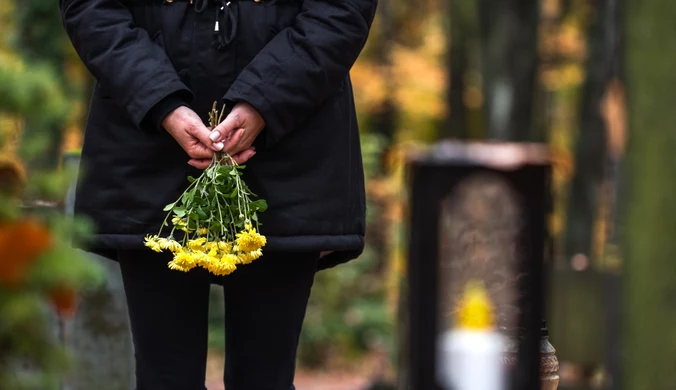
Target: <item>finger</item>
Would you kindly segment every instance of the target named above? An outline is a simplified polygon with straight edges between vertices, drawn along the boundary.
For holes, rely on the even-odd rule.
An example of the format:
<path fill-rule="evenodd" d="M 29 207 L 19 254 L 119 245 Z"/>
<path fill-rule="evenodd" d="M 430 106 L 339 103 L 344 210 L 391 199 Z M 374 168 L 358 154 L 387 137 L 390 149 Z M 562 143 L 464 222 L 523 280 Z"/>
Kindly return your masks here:
<path fill-rule="evenodd" d="M 210 132 L 206 126 L 203 123 L 199 122 L 194 124 L 188 128 L 188 133 L 198 140 L 202 144 L 214 151 L 219 151 L 223 149 L 223 145 L 220 143 L 215 143 L 209 138 Z M 192 157 L 199 157 L 197 156 L 191 156 Z"/>
<path fill-rule="evenodd" d="M 210 139 L 214 142 L 221 142 L 232 136 L 232 133 L 236 131 L 237 129 L 242 127 L 243 123 L 242 118 L 238 110 L 233 109 L 228 115 L 210 134 Z"/>
<path fill-rule="evenodd" d="M 188 161 L 188 164 L 198 169 L 203 170 L 204 170 L 210 165 L 211 161 L 210 159 L 192 159 Z"/>
<path fill-rule="evenodd" d="M 234 156 L 233 157 L 234 160 L 240 165 L 245 163 L 250 159 L 256 154 L 256 152 L 254 148 L 249 148 Z"/>
<path fill-rule="evenodd" d="M 245 149 L 242 145 L 242 139 L 246 129 L 240 128 L 228 139 L 224 142 L 224 146 L 223 150 L 230 155 L 237 154 Z"/>
<path fill-rule="evenodd" d="M 203 144 L 195 140 L 193 144 L 188 148 L 187 152 L 189 156 L 193 159 L 211 159 L 214 153 L 214 151 Z"/>

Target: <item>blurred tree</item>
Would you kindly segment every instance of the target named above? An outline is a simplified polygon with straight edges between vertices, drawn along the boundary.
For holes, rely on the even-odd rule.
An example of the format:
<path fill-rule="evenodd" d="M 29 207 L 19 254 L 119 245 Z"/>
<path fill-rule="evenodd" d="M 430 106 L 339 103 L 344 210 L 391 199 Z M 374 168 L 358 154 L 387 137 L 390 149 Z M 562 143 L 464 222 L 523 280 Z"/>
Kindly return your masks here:
<path fill-rule="evenodd" d="M 624 1 L 623 15 L 626 25 L 625 65 L 628 102 L 629 142 L 624 169 L 627 183 L 623 198 L 624 225 L 622 231 L 623 255 L 622 332 L 623 364 L 619 384 L 621 389 L 670 389 L 674 387 L 673 363 L 676 358 L 676 315 L 675 306 L 676 276 L 674 259 L 676 259 L 676 202 L 673 197 L 676 192 L 676 160 L 674 156 L 676 141 L 674 126 L 676 122 L 676 73 L 673 68 L 676 61 L 676 30 L 673 19 L 676 14 L 676 2 L 655 0 Z"/>
<path fill-rule="evenodd" d="M 482 102 L 476 102 L 476 97 L 472 102 L 472 93 L 477 94 L 481 90 L 474 86 L 467 80 L 472 73 L 471 71 L 480 67 L 478 61 L 480 57 L 477 52 L 479 47 L 479 33 L 477 15 L 476 2 L 472 0 L 450 0 L 446 2 L 447 26 L 447 50 L 446 54 L 447 74 L 449 85 L 447 89 L 447 102 L 448 108 L 443 126 L 440 133 L 441 137 L 461 138 L 459 139 L 469 138 L 472 132 L 469 128 L 471 121 L 472 109 L 481 109 Z"/>
<path fill-rule="evenodd" d="M 8 57 L 0 57 L 0 112 L 31 118 L 38 128 L 54 123 L 65 120 L 67 113 L 66 95 L 53 81 L 56 76 L 54 71 L 50 67 L 41 65 L 25 65 L 16 57 L 6 56 Z"/>
<path fill-rule="evenodd" d="M 482 50 L 482 74 L 485 105 L 484 113 L 487 137 L 502 140 L 525 141 L 533 139 L 533 100 L 535 88 L 535 78 L 538 60 L 536 48 L 539 14 L 539 0 L 506 0 L 502 1 L 480 0 L 478 4 L 478 10 Z"/>
<path fill-rule="evenodd" d="M 13 36 L 13 46 L 25 63 L 30 65 L 37 64 L 49 68 L 52 72 L 51 82 L 55 84 L 53 88 L 63 90 L 68 97 L 72 98 L 65 75 L 65 66 L 68 44 L 63 30 L 58 7 L 58 3 L 52 0 L 23 0 L 15 2 L 14 16 L 15 32 Z M 29 152 L 32 158 L 26 162 L 28 170 L 55 169 L 59 164 L 64 123 L 60 121 L 47 122 L 41 121 L 36 122 L 35 118 L 31 115 L 27 115 L 23 132 L 23 145 L 28 148 L 33 147 L 41 151 L 36 154 Z"/>
<path fill-rule="evenodd" d="M 69 172 L 48 174 L 34 170 L 27 181 L 23 165 L 7 152 L 5 136 L 0 139 L 0 388 L 18 390 L 58 389 L 69 362 L 66 352 L 54 332 L 53 317 L 67 318 L 74 314 L 79 290 L 97 285 L 102 275 L 100 270 L 72 247 L 72 239 L 80 237 L 88 230 L 86 224 L 65 218 L 52 206 L 36 205 L 22 200 L 26 193 L 39 195 L 41 199 L 62 199 L 70 181 Z M 56 77 L 49 67 L 35 64 L 27 65 L 4 49 L 0 54 L 0 114 L 7 116 L 24 116 L 32 118 L 35 124 L 55 123 L 63 119 L 66 112 L 66 100 L 61 90 L 51 81 Z"/>
<path fill-rule="evenodd" d="M 384 73 L 383 77 L 387 78 L 391 77 L 391 65 L 392 47 L 396 39 L 396 31 L 394 30 L 393 9 L 394 2 L 386 2 L 380 4 L 377 10 L 377 33 L 378 39 L 372 47 L 372 60 L 379 65 Z M 373 132 L 384 135 L 390 143 L 395 132 L 394 113 L 394 105 L 392 93 L 392 82 L 385 85 L 386 91 L 383 102 L 378 112 L 372 113 L 375 118 L 372 128 Z"/>
<path fill-rule="evenodd" d="M 575 163 L 577 167 L 570 184 L 564 257 L 569 261 L 577 253 L 593 259 L 600 255 L 593 245 L 595 234 L 594 224 L 597 219 L 602 217 L 599 213 L 603 199 L 602 185 L 606 175 L 606 164 L 608 160 L 608 133 L 602 113 L 602 102 L 612 78 L 617 77 L 618 51 L 618 35 L 617 0 L 600 0 L 592 4 L 591 21 L 588 37 L 589 54 L 586 67 L 586 79 L 583 86 L 579 112 L 579 132 L 575 147 Z"/>
<path fill-rule="evenodd" d="M 20 149 L 33 183 L 43 176 L 47 183 L 60 177 L 60 183 L 69 178 L 59 174 L 45 175 L 46 171 L 53 171 L 60 165 L 63 148 L 77 149 L 87 104 L 84 98 L 91 88 L 91 79 L 67 39 L 59 15 L 58 2 L 51 0 L 4 1 L 0 7 L 0 33 L 13 39 L 3 46 L 6 52 L 0 56 L 0 112 L 23 118 L 20 134 Z M 69 350 L 72 354 L 78 369 L 67 379 L 67 388 L 73 390 L 94 388 L 116 390 L 128 389 L 132 386 L 133 354 L 124 298 L 119 271 L 112 263 L 81 253 L 76 253 L 90 264 L 100 262 L 108 277 L 107 282 L 83 292 L 77 315 L 67 321 L 52 321 L 53 331 L 58 324 Z M 38 191 L 26 192 L 25 197 L 45 199 L 46 194 L 38 184 L 31 186 Z M 53 198 L 62 202 L 65 193 L 58 191 Z M 68 142 L 65 146 L 64 135 L 69 135 Z M 3 24 L 4 17 L 11 23 Z"/>

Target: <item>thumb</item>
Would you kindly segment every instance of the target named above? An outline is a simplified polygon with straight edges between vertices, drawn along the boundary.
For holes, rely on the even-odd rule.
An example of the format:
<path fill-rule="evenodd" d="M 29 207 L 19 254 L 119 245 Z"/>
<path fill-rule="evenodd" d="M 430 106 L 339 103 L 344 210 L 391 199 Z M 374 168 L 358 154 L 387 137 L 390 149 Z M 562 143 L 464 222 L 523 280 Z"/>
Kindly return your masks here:
<path fill-rule="evenodd" d="M 221 142 L 231 137 L 234 131 L 242 127 L 243 123 L 241 117 L 235 109 L 225 118 L 225 120 L 214 129 L 209 136 L 210 140 L 214 142 Z"/>
<path fill-rule="evenodd" d="M 200 122 L 192 126 L 191 129 L 190 134 L 199 141 L 205 146 L 210 148 L 215 151 L 219 151 L 223 149 L 223 144 L 219 142 L 214 142 L 209 138 L 210 133 L 209 129 L 202 123 Z"/>

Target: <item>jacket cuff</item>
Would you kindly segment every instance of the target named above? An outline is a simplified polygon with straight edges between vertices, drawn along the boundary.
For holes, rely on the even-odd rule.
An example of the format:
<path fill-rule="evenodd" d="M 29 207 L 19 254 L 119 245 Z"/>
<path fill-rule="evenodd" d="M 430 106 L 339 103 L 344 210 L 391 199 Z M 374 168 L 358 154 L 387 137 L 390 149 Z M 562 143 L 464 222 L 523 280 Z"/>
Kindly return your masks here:
<path fill-rule="evenodd" d="M 162 130 L 162 122 L 169 114 L 177 108 L 183 106 L 189 106 L 188 102 L 181 92 L 174 92 L 161 100 L 152 107 L 147 114 L 144 122 L 153 129 L 158 131 Z"/>
<path fill-rule="evenodd" d="M 258 148 L 269 148 L 278 142 L 282 135 L 284 126 L 266 98 L 252 87 L 236 81 L 227 92 L 222 100 L 231 107 L 238 102 L 245 102 L 252 106 L 261 116 L 264 119 L 266 126 L 254 142 L 254 146 Z"/>

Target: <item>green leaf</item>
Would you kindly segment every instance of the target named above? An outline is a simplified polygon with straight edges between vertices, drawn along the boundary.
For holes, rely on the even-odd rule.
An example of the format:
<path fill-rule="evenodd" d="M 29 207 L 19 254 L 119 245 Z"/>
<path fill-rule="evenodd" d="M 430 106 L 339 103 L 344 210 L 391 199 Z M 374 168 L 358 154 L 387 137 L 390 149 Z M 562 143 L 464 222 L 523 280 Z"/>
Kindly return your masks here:
<path fill-rule="evenodd" d="M 192 183 L 196 181 L 197 179 L 191 176 L 188 176 L 187 178 L 188 182 L 192 184 Z"/>
<path fill-rule="evenodd" d="M 185 207 L 181 206 L 179 207 L 175 207 L 173 210 L 174 214 L 180 218 L 184 217 L 186 213 Z"/>
<path fill-rule="evenodd" d="M 197 215 L 201 218 L 200 219 L 206 220 L 207 218 L 208 220 L 208 215 L 203 211 L 201 207 L 196 210 Z"/>
<path fill-rule="evenodd" d="M 172 210 L 175 206 L 177 202 L 172 202 L 174 203 L 169 204 L 164 207 L 163 211 L 168 211 Z"/>
<path fill-rule="evenodd" d="M 224 175 L 228 175 L 232 169 L 233 168 L 229 165 L 221 165 L 218 169 L 219 174 Z"/>
<path fill-rule="evenodd" d="M 267 210 L 267 203 L 265 200 L 261 199 L 260 199 L 253 202 L 252 201 L 252 206 L 258 211 L 263 212 Z"/>
<path fill-rule="evenodd" d="M 181 200 L 183 204 L 189 204 L 193 202 L 194 197 L 194 193 L 192 192 L 187 192 L 185 193 L 184 193 Z"/>

